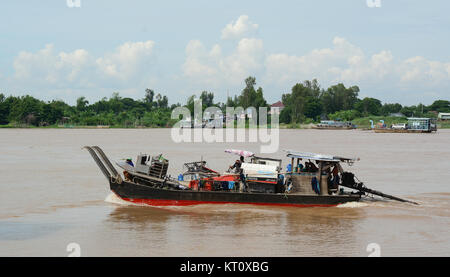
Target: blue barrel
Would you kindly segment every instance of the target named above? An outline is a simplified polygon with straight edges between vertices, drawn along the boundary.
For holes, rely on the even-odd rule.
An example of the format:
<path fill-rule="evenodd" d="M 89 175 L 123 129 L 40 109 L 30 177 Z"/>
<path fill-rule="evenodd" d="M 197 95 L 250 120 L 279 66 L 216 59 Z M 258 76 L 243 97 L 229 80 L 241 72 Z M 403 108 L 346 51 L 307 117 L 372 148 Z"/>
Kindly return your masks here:
<path fill-rule="evenodd" d="M 178 181 L 183 181 L 184 179 L 184 178 L 183 174 L 179 174 L 178 177 Z"/>

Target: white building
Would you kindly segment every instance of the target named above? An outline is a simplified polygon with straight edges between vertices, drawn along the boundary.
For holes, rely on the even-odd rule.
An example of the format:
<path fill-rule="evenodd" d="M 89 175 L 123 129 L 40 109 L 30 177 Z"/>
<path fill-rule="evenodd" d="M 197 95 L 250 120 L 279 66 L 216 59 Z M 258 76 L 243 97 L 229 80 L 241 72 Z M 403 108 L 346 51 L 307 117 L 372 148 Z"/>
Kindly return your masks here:
<path fill-rule="evenodd" d="M 438 115 L 438 119 L 441 120 L 450 120 L 450 113 L 441 113 L 441 111 Z"/>

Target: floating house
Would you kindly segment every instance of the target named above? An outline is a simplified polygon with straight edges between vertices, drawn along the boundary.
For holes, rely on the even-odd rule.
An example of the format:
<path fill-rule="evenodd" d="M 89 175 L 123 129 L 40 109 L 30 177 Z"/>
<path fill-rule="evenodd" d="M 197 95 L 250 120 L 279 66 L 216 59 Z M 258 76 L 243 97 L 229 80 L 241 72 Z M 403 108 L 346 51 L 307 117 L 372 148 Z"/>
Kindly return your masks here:
<path fill-rule="evenodd" d="M 425 132 L 429 132 L 436 131 L 437 129 L 436 123 L 436 119 L 430 118 L 420 118 L 410 117 L 412 118 L 408 118 L 408 130 L 412 130 Z"/>

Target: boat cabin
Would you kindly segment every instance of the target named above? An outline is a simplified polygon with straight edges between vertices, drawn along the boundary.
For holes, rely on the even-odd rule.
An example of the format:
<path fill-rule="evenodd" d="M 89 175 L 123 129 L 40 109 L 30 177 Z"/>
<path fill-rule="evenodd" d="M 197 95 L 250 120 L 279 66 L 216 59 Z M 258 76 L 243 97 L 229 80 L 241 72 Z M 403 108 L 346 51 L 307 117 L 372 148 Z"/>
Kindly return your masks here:
<path fill-rule="evenodd" d="M 160 178 L 164 178 L 167 173 L 169 162 L 168 160 L 164 158 L 161 154 L 153 156 L 145 154 L 139 154 L 137 158 L 136 164 L 134 168 L 135 172 L 154 177 Z"/>
<path fill-rule="evenodd" d="M 245 175 L 246 187 L 249 192 L 264 193 L 272 193 L 281 192 L 279 177 L 281 166 L 282 161 L 279 159 L 265 158 L 253 156 L 250 163 L 242 163 L 243 174 Z"/>
<path fill-rule="evenodd" d="M 288 165 L 286 175 L 286 190 L 290 193 L 300 194 L 331 195 L 339 192 L 339 185 L 343 176 L 344 172 L 340 164 L 342 161 L 351 165 L 359 159 L 353 158 L 347 158 L 336 156 L 309 153 L 287 150 L 287 157 L 291 159 L 291 164 Z"/>
<path fill-rule="evenodd" d="M 428 132 L 436 131 L 437 130 L 436 119 L 430 118 L 408 118 L 408 129 L 410 130 L 414 130 Z"/>

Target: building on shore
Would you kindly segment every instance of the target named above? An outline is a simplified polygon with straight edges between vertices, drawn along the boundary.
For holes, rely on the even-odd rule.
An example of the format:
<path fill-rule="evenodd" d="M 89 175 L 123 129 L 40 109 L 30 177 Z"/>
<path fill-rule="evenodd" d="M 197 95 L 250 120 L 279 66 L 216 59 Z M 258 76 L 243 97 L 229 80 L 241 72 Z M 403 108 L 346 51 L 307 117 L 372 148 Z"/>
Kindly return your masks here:
<path fill-rule="evenodd" d="M 450 113 L 444 113 L 440 112 L 438 115 L 438 119 L 441 120 L 450 120 Z"/>
<path fill-rule="evenodd" d="M 284 107 L 285 107 L 283 103 L 280 101 L 279 101 L 275 103 L 271 105 L 270 104 L 270 108 L 278 108 L 277 114 L 279 115 Z M 272 111 L 269 111 L 269 115 L 271 112 Z"/>

